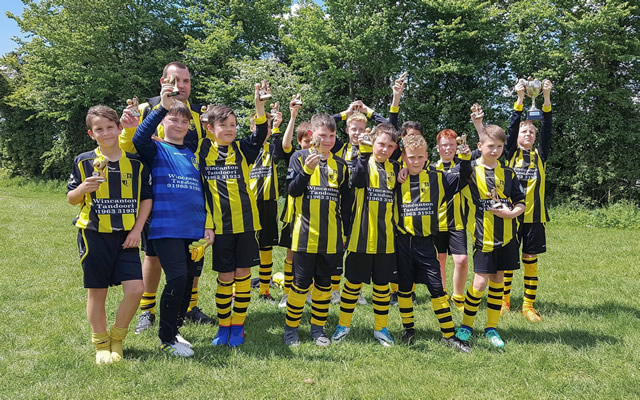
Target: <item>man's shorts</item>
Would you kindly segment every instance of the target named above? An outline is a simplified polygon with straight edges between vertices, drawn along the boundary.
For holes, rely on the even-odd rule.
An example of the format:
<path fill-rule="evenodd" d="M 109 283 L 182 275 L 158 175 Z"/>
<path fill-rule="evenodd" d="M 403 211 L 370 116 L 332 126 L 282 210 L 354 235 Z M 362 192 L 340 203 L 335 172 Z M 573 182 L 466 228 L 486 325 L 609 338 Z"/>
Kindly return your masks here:
<path fill-rule="evenodd" d="M 258 233 L 258 237 L 260 248 L 265 248 L 278 245 L 278 229 L 277 202 L 278 201 L 272 200 L 263 201 L 257 201 L 257 207 L 260 221 L 261 229 Z"/>
<path fill-rule="evenodd" d="M 466 230 L 455 230 L 451 231 L 437 232 L 435 236 L 435 244 L 438 254 L 447 253 L 453 255 L 467 255 L 467 239 Z"/>
<path fill-rule="evenodd" d="M 330 277 L 341 273 L 341 261 L 344 253 L 330 254 L 298 252 L 293 252 L 293 269 L 294 281 L 301 283 L 305 286 L 310 283 L 317 277 L 328 278 L 330 283 Z"/>
<path fill-rule="evenodd" d="M 278 245 L 285 248 L 289 249 L 291 248 L 292 240 L 292 233 L 291 226 L 292 228 L 292 223 L 283 223 L 283 224 L 280 235 L 279 243 Z"/>
<path fill-rule="evenodd" d="M 121 231 L 110 233 L 101 233 L 81 228 L 78 233 L 78 247 L 84 274 L 84 288 L 106 288 L 120 284 L 124 281 L 143 279 L 139 251 L 138 247 L 123 250 L 122 246 L 129 232 Z"/>
<path fill-rule="evenodd" d="M 150 218 L 148 218 L 144 225 L 143 230 L 141 236 L 141 250 L 148 256 L 157 257 L 154 246 L 151 243 L 149 237 Z"/>
<path fill-rule="evenodd" d="M 414 283 L 430 285 L 435 280 L 439 280 L 441 286 L 440 265 L 432 237 L 424 237 L 400 234 L 396 238 L 396 252 L 398 275 L 398 283 L 401 288 L 410 288 Z"/>
<path fill-rule="evenodd" d="M 213 252 L 212 257 L 213 270 L 219 272 L 232 272 L 239 268 L 250 268 L 260 264 L 259 251 L 259 246 L 256 231 L 242 233 L 232 234 L 224 234 L 216 235 L 212 248 Z"/>
<path fill-rule="evenodd" d="M 546 252 L 546 242 L 545 223 L 520 223 L 519 225 L 517 234 L 518 240 L 522 246 L 522 253 L 529 254 L 540 254 Z"/>
<path fill-rule="evenodd" d="M 352 283 L 370 283 L 372 279 L 374 284 L 383 285 L 392 282 L 397 282 L 396 254 L 371 254 L 352 252 L 348 252 L 345 262 L 345 278 Z"/>
<path fill-rule="evenodd" d="M 474 272 L 477 273 L 493 274 L 499 271 L 512 270 L 520 269 L 519 245 L 517 240 L 511 240 L 507 245 L 496 249 L 491 252 L 482 252 L 478 249 L 474 249 L 473 259 L 474 265 Z"/>

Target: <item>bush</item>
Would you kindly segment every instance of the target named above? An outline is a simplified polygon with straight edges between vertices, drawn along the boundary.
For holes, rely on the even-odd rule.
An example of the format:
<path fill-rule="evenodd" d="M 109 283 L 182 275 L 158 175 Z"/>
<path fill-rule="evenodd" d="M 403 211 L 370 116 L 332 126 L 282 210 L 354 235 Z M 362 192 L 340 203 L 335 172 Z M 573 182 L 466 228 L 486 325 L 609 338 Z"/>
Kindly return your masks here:
<path fill-rule="evenodd" d="M 572 203 L 566 203 L 559 206 L 553 207 L 550 211 L 552 223 L 564 225 L 593 227 L 606 228 L 617 228 L 640 229 L 640 209 L 637 204 L 626 200 L 623 200 L 606 207 L 592 209 L 582 208 Z"/>

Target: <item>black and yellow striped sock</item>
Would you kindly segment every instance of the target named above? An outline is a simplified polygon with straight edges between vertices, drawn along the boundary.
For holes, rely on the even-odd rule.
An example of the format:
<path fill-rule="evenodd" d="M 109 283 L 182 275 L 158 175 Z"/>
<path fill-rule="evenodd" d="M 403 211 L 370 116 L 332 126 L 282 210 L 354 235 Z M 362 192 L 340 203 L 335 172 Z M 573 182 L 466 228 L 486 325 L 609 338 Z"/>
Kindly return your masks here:
<path fill-rule="evenodd" d="M 198 289 L 196 288 L 194 289 L 192 289 L 190 302 L 188 308 L 188 312 L 192 310 L 193 307 L 197 306 L 198 302 Z"/>
<path fill-rule="evenodd" d="M 456 308 L 459 308 L 464 307 L 465 298 L 464 294 L 456 294 L 454 293 L 451 298 Z"/>
<path fill-rule="evenodd" d="M 260 248 L 260 255 L 259 278 L 259 294 L 262 295 L 269 293 L 270 284 L 273 266 L 272 253 L 272 248 L 270 247 Z"/>
<path fill-rule="evenodd" d="M 398 283 L 393 283 L 392 281 L 389 285 L 391 293 L 398 293 L 399 289 L 399 287 Z M 415 290 L 415 285 L 414 287 L 414 292 Z"/>
<path fill-rule="evenodd" d="M 532 257 L 527 257 L 522 259 L 524 266 L 524 288 L 523 309 L 532 308 L 535 301 L 536 297 L 538 282 L 538 272 L 537 255 Z"/>
<path fill-rule="evenodd" d="M 455 331 L 451 313 L 447 297 L 447 295 L 436 298 L 432 298 L 432 307 L 438 321 L 442 335 L 446 338 L 449 338 L 454 335 Z"/>
<path fill-rule="evenodd" d="M 250 290 L 251 288 L 250 274 L 243 277 L 238 277 L 236 276 L 234 281 L 236 286 L 235 298 L 234 300 L 232 317 L 231 321 L 231 325 L 243 325 L 246 317 L 247 311 L 251 298 Z"/>
<path fill-rule="evenodd" d="M 362 283 L 355 284 L 350 282 L 346 280 L 343 286 L 341 294 L 340 309 L 339 320 L 339 324 L 346 327 L 350 327 L 353 315 L 361 289 L 362 289 Z"/>
<path fill-rule="evenodd" d="M 340 291 L 340 289 L 341 275 L 335 275 L 331 276 L 331 291 Z"/>
<path fill-rule="evenodd" d="M 484 292 L 476 290 L 471 284 L 467 291 L 465 298 L 464 312 L 462 324 L 471 328 L 473 328 L 473 324 L 481 301 Z"/>
<path fill-rule="evenodd" d="M 408 292 L 398 291 L 398 305 L 400 313 L 403 326 L 405 329 L 409 329 L 414 328 L 414 316 L 413 301 L 412 296 L 413 292 Z"/>
<path fill-rule="evenodd" d="M 291 328 L 297 328 L 300 323 L 307 295 L 310 289 L 310 286 L 304 289 L 298 288 L 293 282 L 288 293 L 286 312 L 286 325 Z"/>
<path fill-rule="evenodd" d="M 150 311 L 151 314 L 154 314 L 155 310 L 156 302 L 156 292 L 144 292 L 140 301 L 140 310 L 144 312 L 145 311 Z"/>
<path fill-rule="evenodd" d="M 314 285 L 314 289 L 312 293 L 312 309 L 311 324 L 321 326 L 325 326 L 327 319 L 328 315 L 331 296 L 331 286 L 325 286 L 327 287 L 319 286 L 317 283 Z"/>
<path fill-rule="evenodd" d="M 284 264 L 284 294 L 288 294 L 292 285 L 293 279 L 293 272 L 292 261 L 285 259 Z"/>
<path fill-rule="evenodd" d="M 487 319 L 486 328 L 496 328 L 499 319 L 501 314 L 501 309 L 503 297 L 503 293 L 504 287 L 502 282 L 494 282 L 489 279 L 489 284 L 487 300 Z"/>
<path fill-rule="evenodd" d="M 216 299 L 217 314 L 219 322 L 219 326 L 230 326 L 231 322 L 231 307 L 233 291 L 233 281 L 224 282 L 219 279 L 217 281 L 217 288 L 215 297 Z"/>
<path fill-rule="evenodd" d="M 387 327 L 388 323 L 388 316 L 390 304 L 390 296 L 389 285 L 379 285 L 373 284 L 372 300 L 374 313 L 374 323 L 376 331 Z"/>
<path fill-rule="evenodd" d="M 504 271 L 504 276 L 503 280 L 504 290 L 502 301 L 502 303 L 510 304 L 510 300 L 511 288 L 513 277 L 514 271 L 512 270 L 510 271 Z"/>

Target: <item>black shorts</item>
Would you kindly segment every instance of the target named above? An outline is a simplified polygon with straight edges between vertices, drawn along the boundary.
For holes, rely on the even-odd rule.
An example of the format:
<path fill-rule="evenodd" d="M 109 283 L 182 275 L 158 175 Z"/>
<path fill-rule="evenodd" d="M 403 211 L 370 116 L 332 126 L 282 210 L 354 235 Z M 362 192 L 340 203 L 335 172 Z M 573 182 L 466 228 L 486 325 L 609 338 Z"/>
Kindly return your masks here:
<path fill-rule="evenodd" d="M 202 272 L 204 262 L 204 258 L 197 262 L 191 260 L 191 255 L 189 249 L 189 245 L 194 241 L 200 240 L 197 238 L 193 239 L 171 238 L 152 239 L 150 242 L 154 248 L 158 256 L 167 281 L 183 276 L 190 277 L 199 277 Z"/>
<path fill-rule="evenodd" d="M 453 255 L 467 255 L 467 239 L 466 230 L 455 230 L 451 231 L 437 232 L 435 236 L 435 244 L 438 254 L 447 253 Z"/>
<path fill-rule="evenodd" d="M 278 245 L 285 248 L 289 249 L 291 248 L 292 240 L 292 233 L 291 226 L 292 228 L 292 223 L 288 223 L 284 222 L 282 227 L 280 235 L 279 243 Z"/>
<path fill-rule="evenodd" d="M 517 240 L 511 240 L 507 245 L 499 248 L 491 252 L 482 252 L 478 249 L 474 249 L 473 259 L 474 265 L 474 272 L 478 273 L 493 274 L 499 271 L 512 270 L 520 269 L 519 245 Z"/>
<path fill-rule="evenodd" d="M 273 200 L 263 200 L 261 201 L 257 201 L 257 207 L 260 221 L 261 229 L 258 233 L 258 237 L 260 248 L 265 248 L 278 245 L 278 230 L 277 201 Z"/>
<path fill-rule="evenodd" d="M 150 243 L 149 235 L 150 219 L 149 217 L 144 225 L 143 230 L 141 236 L 141 250 L 148 256 L 157 257 L 154 246 Z"/>
<path fill-rule="evenodd" d="M 333 254 L 312 253 L 300 252 L 293 252 L 293 268 L 294 282 L 298 286 L 305 288 L 309 286 L 313 280 L 320 281 L 329 286 L 331 276 L 341 273 L 343 253 Z"/>
<path fill-rule="evenodd" d="M 233 234 L 224 234 L 216 235 L 212 248 L 212 267 L 214 271 L 221 272 L 232 272 L 240 268 L 250 268 L 260 264 L 259 251 L 259 246 L 256 231 Z"/>
<path fill-rule="evenodd" d="M 384 285 L 390 282 L 397 282 L 396 254 L 371 254 L 352 252 L 348 252 L 345 262 L 345 278 L 352 283 L 370 283 L 372 279 L 375 285 Z"/>
<path fill-rule="evenodd" d="M 519 225 L 517 234 L 518 240 L 522 246 L 522 253 L 529 254 L 540 254 L 546 252 L 546 244 L 545 223 L 520 223 Z"/>
<path fill-rule="evenodd" d="M 110 233 L 101 233 L 81 228 L 78 233 L 78 246 L 81 263 L 84 273 L 84 288 L 106 288 L 120 284 L 124 281 L 135 280 L 142 280 L 142 273 L 139 249 L 135 248 L 123 249 L 122 246 L 129 232 L 121 231 Z"/>
<path fill-rule="evenodd" d="M 400 234 L 396 238 L 396 254 L 398 274 L 398 282 L 400 290 L 405 291 L 410 290 L 414 283 L 428 285 L 431 292 L 431 286 L 439 284 L 440 292 L 442 292 L 442 287 L 440 270 L 440 266 L 432 236 L 424 237 Z M 431 293 L 436 297 L 440 297 L 444 293 Z"/>

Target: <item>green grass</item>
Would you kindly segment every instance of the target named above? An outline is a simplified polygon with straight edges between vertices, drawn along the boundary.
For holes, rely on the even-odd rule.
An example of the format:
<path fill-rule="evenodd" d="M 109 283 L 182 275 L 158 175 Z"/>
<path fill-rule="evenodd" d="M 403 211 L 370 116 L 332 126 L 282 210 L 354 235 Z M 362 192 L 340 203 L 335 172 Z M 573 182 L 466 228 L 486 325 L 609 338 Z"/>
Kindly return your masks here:
<path fill-rule="evenodd" d="M 85 315 L 86 290 L 82 288 L 82 274 L 76 247 L 76 230 L 70 223 L 78 209 L 65 203 L 64 191 L 52 184 L 0 183 L 0 222 L 3 229 L 0 241 L 0 311 L 3 319 L 0 331 L 0 398 L 411 398 L 639 398 L 640 310 L 636 296 L 639 273 L 640 230 L 590 228 L 564 223 L 547 225 L 549 252 L 540 257 L 539 309 L 544 321 L 534 326 L 515 311 L 500 319 L 500 332 L 507 343 L 505 352 L 492 351 L 481 337 L 473 338 L 474 352 L 470 355 L 460 354 L 438 343 L 438 329 L 425 287 L 419 287 L 416 320 L 419 341 L 412 347 L 383 348 L 372 339 L 373 315 L 371 305 L 357 307 L 351 334 L 343 344 L 320 350 L 308 341 L 308 305 L 301 327 L 302 346 L 290 349 L 282 345 L 284 310 L 255 300 L 250 305 L 247 323 L 247 342 L 240 349 L 214 348 L 209 344 L 216 328 L 188 325 L 180 331 L 195 345 L 196 357 L 185 361 L 160 354 L 155 329 L 139 335 L 130 334 L 125 342 L 125 360 L 115 366 L 94 366 L 94 352 Z M 214 314 L 215 274 L 210 270 L 210 254 L 201 280 L 200 305 L 208 314 Z M 514 278 L 512 307 L 521 305 L 522 271 L 518 271 Z M 399 342 L 401 325 L 397 308 L 391 308 L 389 329 Z M 111 323 L 122 291 L 112 288 L 107 305 Z M 327 327 L 330 334 L 337 323 L 338 306 L 332 306 Z M 475 326 L 481 329 L 486 319 L 486 307 L 483 302 Z M 274 258 L 277 271 L 282 269 L 283 251 L 277 248 Z M 462 321 L 459 313 L 454 311 L 456 326 Z M 368 286 L 364 294 L 371 301 L 371 292 Z"/>

